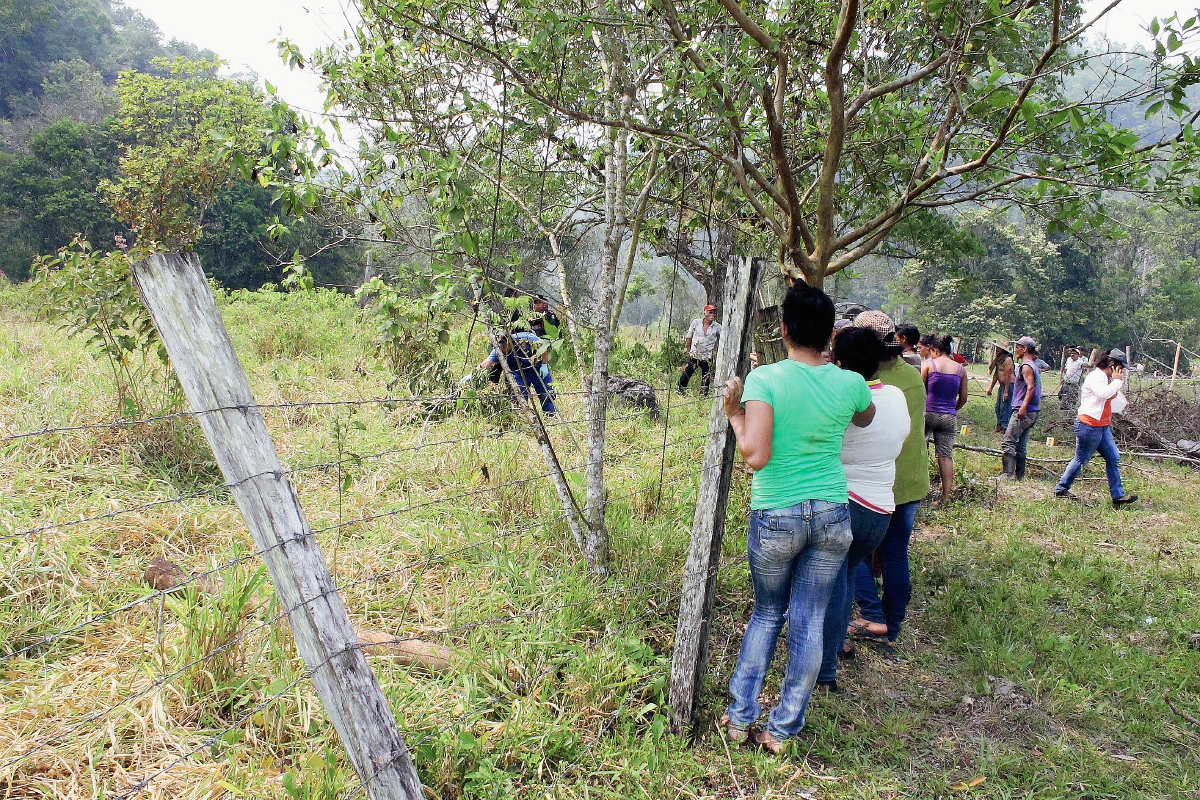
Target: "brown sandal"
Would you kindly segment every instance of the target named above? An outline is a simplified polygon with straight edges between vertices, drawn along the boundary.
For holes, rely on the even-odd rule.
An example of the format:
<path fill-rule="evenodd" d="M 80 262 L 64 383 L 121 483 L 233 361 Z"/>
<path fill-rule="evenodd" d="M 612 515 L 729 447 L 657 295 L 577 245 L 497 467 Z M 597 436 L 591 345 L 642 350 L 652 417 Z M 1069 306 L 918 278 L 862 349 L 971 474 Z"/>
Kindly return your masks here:
<path fill-rule="evenodd" d="M 739 728 L 733 725 L 728 713 L 720 718 L 720 724 L 724 730 L 725 734 L 731 742 L 740 744 L 748 740 L 750 736 L 750 730 L 746 728 Z"/>
<path fill-rule="evenodd" d="M 754 728 L 752 732 L 753 741 L 761 747 L 774 755 L 780 755 L 783 751 L 785 747 L 785 742 L 778 740 L 771 734 L 766 729 Z"/>

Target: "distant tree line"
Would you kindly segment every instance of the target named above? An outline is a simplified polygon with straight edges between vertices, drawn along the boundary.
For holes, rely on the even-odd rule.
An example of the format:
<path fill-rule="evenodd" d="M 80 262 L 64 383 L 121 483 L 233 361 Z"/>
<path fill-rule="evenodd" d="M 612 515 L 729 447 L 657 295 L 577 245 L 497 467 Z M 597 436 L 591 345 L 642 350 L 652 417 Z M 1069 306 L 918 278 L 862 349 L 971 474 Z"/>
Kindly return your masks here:
<path fill-rule="evenodd" d="M 98 186 L 121 181 L 121 153 L 136 145 L 137 134 L 121 124 L 122 108 L 116 85 L 122 72 L 166 76 L 175 58 L 211 65 L 203 76 L 212 82 L 241 84 L 251 91 L 247 76 L 217 77 L 215 55 L 180 41 L 165 42 L 156 25 L 139 12 L 111 0 L 32 0 L 0 4 L 0 268 L 13 280 L 26 280 L 36 256 L 52 254 L 80 235 L 98 248 L 111 249 L 118 235 L 132 245 L 137 235 L 120 219 Z M 340 239 L 341 222 L 330 217 L 312 216 L 273 230 L 278 214 L 272 191 L 246 176 L 222 188 L 202 212 L 194 245 L 209 275 L 230 288 L 250 288 L 281 280 L 284 267 L 298 253 L 311 256 L 304 264 L 320 283 L 353 284 L 361 278 L 362 246 L 348 239 L 335 247 L 324 246 Z M 257 101 L 265 110 L 268 100 L 256 92 Z"/>

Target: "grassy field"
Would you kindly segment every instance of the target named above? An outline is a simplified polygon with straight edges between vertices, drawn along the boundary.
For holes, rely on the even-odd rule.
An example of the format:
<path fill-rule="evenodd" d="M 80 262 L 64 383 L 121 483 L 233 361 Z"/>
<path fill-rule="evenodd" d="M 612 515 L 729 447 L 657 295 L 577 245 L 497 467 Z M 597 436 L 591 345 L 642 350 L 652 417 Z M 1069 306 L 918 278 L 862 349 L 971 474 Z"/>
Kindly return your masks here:
<path fill-rule="evenodd" d="M 1110 510 L 1098 465 L 1076 486 L 1083 503 L 1055 502 L 1048 472 L 1033 467 L 1027 484 L 999 483 L 997 458 L 960 452 L 962 495 L 944 511 L 919 515 L 913 546 L 914 596 L 903 636 L 893 649 L 864 648 L 839 676 L 845 692 L 815 698 L 806 730 L 784 758 L 726 745 L 714 730 L 751 602 L 744 552 L 747 475 L 737 471 L 722 565 L 710 669 L 695 743 L 671 737 L 662 705 L 708 405 L 674 397 L 668 424 L 618 406 L 612 411 L 609 522 L 613 537 L 613 577 L 602 583 L 588 576 L 561 519 L 540 455 L 514 416 L 461 414 L 429 421 L 410 405 L 267 409 L 267 424 L 315 529 L 392 511 L 392 515 L 318 534 L 356 625 L 445 644 L 456 652 L 449 668 L 435 672 L 371 657 L 428 788 L 444 798 L 911 797 L 1200 797 L 1199 729 L 1166 706 L 1200 717 L 1200 589 L 1197 582 L 1200 504 L 1191 472 L 1144 461 L 1126 466 L 1127 487 L 1145 500 L 1125 513 Z M 142 797 L 338 798 L 358 787 L 305 674 L 236 510 L 194 424 L 187 420 L 126 428 L 75 431 L 0 444 L 0 654 L 32 648 L 0 662 L 0 798 L 116 797 L 149 776 Z M 381 398 L 387 394 L 357 309 L 342 297 L 266 294 L 228 295 L 220 304 L 260 403 Z M 0 289 L 0 433 L 110 420 L 115 402 L 104 371 L 82 347 L 36 319 L 25 291 Z M 141 572 L 157 556 L 198 572 L 230 562 L 213 594 L 189 591 L 143 603 L 45 643 L 41 639 L 150 596 Z M 652 355 L 632 346 L 633 331 L 618 357 L 618 371 L 665 384 Z M 971 399 L 969 444 L 995 447 L 987 398 Z M 581 422 L 551 428 L 564 462 L 583 464 Z M 468 355 L 464 324 L 446 347 L 452 364 L 483 357 L 477 333 Z M 583 419 L 575 378 L 561 373 L 565 422 Z M 23 537 L 12 534 L 180 497 L 185 499 Z M 1032 449 L 1039 458 L 1069 458 L 1068 436 Z"/>

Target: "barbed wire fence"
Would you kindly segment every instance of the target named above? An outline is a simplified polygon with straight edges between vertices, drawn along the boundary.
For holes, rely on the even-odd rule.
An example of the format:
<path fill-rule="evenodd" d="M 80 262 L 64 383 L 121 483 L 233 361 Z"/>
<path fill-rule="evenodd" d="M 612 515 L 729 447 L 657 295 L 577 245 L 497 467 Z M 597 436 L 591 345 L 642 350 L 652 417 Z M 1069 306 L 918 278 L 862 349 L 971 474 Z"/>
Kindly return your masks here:
<path fill-rule="evenodd" d="M 87 748 L 87 770 L 103 795 L 120 798 L 151 794 L 174 797 L 187 777 L 174 777 L 183 766 L 205 754 L 217 761 L 238 736 L 255 738 L 268 712 L 281 705 L 294 704 L 301 684 L 314 683 L 330 717 L 336 717 L 320 684 L 343 682 L 362 695 L 363 685 L 346 664 L 369 655 L 386 655 L 409 668 L 425 668 L 457 652 L 444 641 L 470 649 L 472 635 L 527 626 L 525 647 L 550 651 L 537 671 L 495 681 L 501 687 L 442 719 L 419 707 L 398 710 L 407 731 L 426 731 L 411 741 L 371 741 L 358 719 L 343 721 L 358 733 L 339 731 L 360 780 L 345 796 L 396 797 L 419 793 L 409 754 L 455 729 L 465 729 L 513 698 L 530 695 L 578 659 L 623 638 L 653 619 L 673 625 L 672 609 L 694 580 L 711 583 L 719 563 L 668 571 L 669 579 L 648 583 L 615 576 L 578 599 L 555 599 L 552 581 L 523 608 L 511 603 L 504 612 L 432 627 L 406 617 L 422 579 L 430 571 L 474 554 L 499 553 L 528 535 L 557 539 L 569 512 L 546 513 L 514 526 L 511 513 L 497 514 L 503 527 L 480 512 L 478 521 L 487 532 L 481 539 L 448 547 L 432 546 L 398 564 L 364 571 L 340 581 L 335 570 L 324 581 L 298 576 L 310 589 L 289 599 L 275 573 L 276 596 L 239 615 L 211 645 L 172 660 L 163 655 L 168 600 L 185 614 L 247 586 L 238 576 L 270 565 L 276 574 L 279 560 L 308 547 L 325 563 L 318 540 L 334 538 L 335 553 L 342 534 L 410 519 L 428 526 L 435 511 L 455 520 L 464 506 L 491 500 L 500 505 L 519 492 L 534 493 L 550 485 L 551 469 L 502 480 L 483 473 L 480 487 L 368 510 L 345 519 L 342 514 L 343 470 L 374 461 L 390 467 L 398 457 L 476 447 L 484 441 L 530 437 L 529 427 L 509 418 L 480 433 L 425 442 L 424 427 L 419 442 L 290 466 L 245 460 L 240 470 L 221 463 L 226 480 L 208 487 L 64 519 L 50 510 L 19 531 L 8 521 L 0 539 L 12 558 L 28 557 L 30 570 L 41 569 L 37 559 L 65 531 L 82 528 L 91 534 L 122 518 L 139 519 L 142 512 L 176 507 L 195 515 L 231 511 L 235 498 L 253 534 L 255 524 L 243 494 L 270 484 L 297 499 L 290 480 L 312 475 L 337 475 L 338 520 L 311 528 L 296 505 L 300 525 L 269 541 L 255 535 L 255 546 L 194 573 L 169 563 L 153 588 L 121 588 L 134 598 L 110 604 L 96 596 L 53 630 L 19 630 L 0 650 L 0 674 L 10 679 L 40 668 L 69 669 L 81 653 L 121 624 L 125 639 L 144 638 L 128 650 L 151 657 L 114 671 L 104 701 L 87 706 L 85 697 L 73 697 L 68 713 L 26 713 L 38 705 L 32 697 L 11 705 L 0 768 L 0 785 L 20 793 L 57 780 L 72 780 L 73 749 Z M 351 409 L 456 402 L 455 394 L 410 397 L 211 403 L 186 411 L 140 419 L 41 427 L 0 435 L 0 447 L 11 452 L 86 432 L 136 431 L 155 424 L 188 420 L 200 423 L 212 440 L 211 422 L 260 429 L 266 442 L 229 441 L 231 449 L 273 447 L 262 414 L 310 409 Z M 292 658 L 279 662 L 285 674 L 233 704 L 227 691 L 213 692 L 218 706 L 201 715 L 209 724 L 196 727 L 194 719 L 174 720 L 170 707 L 190 705 L 182 699 L 196 675 L 218 673 L 233 655 L 273 637 L 279 642 L 282 620 L 289 619 L 305 667 L 296 669 Z M 683 471 L 664 468 L 669 450 L 697 451 L 712 434 L 687 432 L 695 417 L 677 412 L 662 422 L 662 440 L 604 455 L 605 464 L 642 464 L 655 479 L 609 495 L 608 502 L 658 506 L 668 481 L 674 494 L 712 469 L 728 470 L 728 464 L 681 458 Z M 339 611 L 350 626 L 349 605 L 379 603 L 363 590 L 395 582 L 407 576 L 408 591 L 393 635 L 364 637 L 356 627 L 351 638 L 326 645 L 319 658 L 303 651 L 297 621 Z M 546 643 L 537 633 L 537 621 L 581 610 L 589 612 L 579 622 L 579 639 Z M 156 729 L 176 727 L 180 735 L 170 742 L 155 741 L 134 712 L 152 715 Z M 595 741 L 563 760 L 549 787 L 573 773 Z M 648 412 L 611 406 L 608 422 L 644 420 Z M 585 420 L 566 416 L 544 420 L 544 427 L 568 432 Z M 638 693 L 630 690 L 610 713 L 597 737 L 609 728 Z M 210 363 L 198 363 L 194 380 L 215 382 Z M 714 402 L 703 396 L 673 403 L 673 411 Z M 646 609 L 620 622 L 620 605 Z M 587 460 L 563 465 L 568 474 L 588 468 Z M 364 700 L 347 695 L 348 708 L 359 709 Z M 585 391 L 556 393 L 559 399 L 585 395 Z M 136 756 L 149 753 L 156 757 L 148 767 Z M 387 700 L 379 693 L 385 714 L 392 720 Z M 380 712 L 366 703 L 366 716 Z M 559 572 L 578 569 L 568 562 Z"/>

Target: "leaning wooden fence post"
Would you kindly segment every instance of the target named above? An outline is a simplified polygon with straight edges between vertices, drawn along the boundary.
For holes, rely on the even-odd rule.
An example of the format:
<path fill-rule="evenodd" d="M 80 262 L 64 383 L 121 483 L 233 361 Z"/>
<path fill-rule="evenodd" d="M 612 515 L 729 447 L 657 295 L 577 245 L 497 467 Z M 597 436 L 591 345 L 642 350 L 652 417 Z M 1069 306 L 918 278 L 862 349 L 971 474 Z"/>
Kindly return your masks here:
<path fill-rule="evenodd" d="M 736 441 L 723 410 L 721 395 L 725 381 L 736 375 L 744 376 L 748 370 L 756 289 L 764 264 L 758 258 L 733 258 L 728 265 L 722 329 L 712 383 L 716 394 L 711 409 L 689 551 L 683 578 L 683 586 L 672 660 L 670 695 L 673 730 L 682 734 L 692 726 L 697 698 L 707 662 L 710 628 L 728 495 L 733 471 Z"/>
<path fill-rule="evenodd" d="M 133 265 L 133 277 L 170 357 L 173 366 L 241 512 L 256 548 L 268 568 L 282 608 L 287 610 L 298 652 L 306 663 L 319 696 L 367 793 L 372 800 L 416 800 L 424 796 L 422 786 L 385 696 L 361 648 L 325 560 L 280 461 L 227 332 L 196 255 L 154 255 Z"/>
<path fill-rule="evenodd" d="M 1169 392 L 1173 391 L 1173 387 L 1175 382 L 1181 357 L 1182 345 L 1181 343 L 1177 343 L 1177 348 L 1175 354 L 1174 363 L 1169 388 Z"/>

